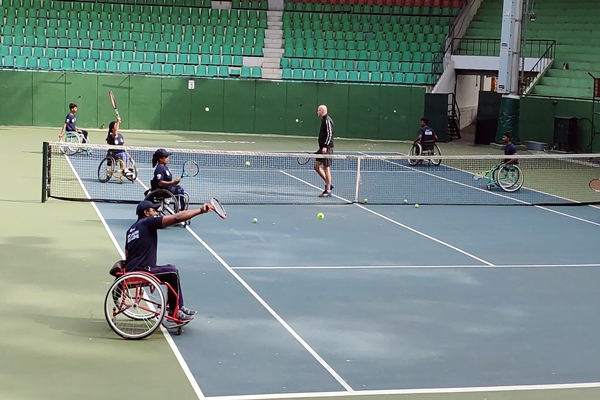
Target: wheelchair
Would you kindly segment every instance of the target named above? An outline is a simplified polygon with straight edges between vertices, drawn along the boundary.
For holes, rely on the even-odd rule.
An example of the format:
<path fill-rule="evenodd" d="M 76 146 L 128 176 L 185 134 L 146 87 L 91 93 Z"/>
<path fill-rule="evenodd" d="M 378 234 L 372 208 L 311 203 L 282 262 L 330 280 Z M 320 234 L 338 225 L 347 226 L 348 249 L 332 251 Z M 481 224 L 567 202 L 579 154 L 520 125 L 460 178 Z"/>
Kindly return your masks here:
<path fill-rule="evenodd" d="M 138 173 L 135 163 L 132 157 L 128 155 L 130 163 L 130 174 L 127 174 L 125 162 L 121 158 L 117 158 L 109 152 L 106 156 L 100 163 L 98 167 L 98 180 L 103 183 L 108 182 L 113 177 L 118 178 L 122 184 L 124 177 L 130 181 L 133 182 L 137 179 Z"/>
<path fill-rule="evenodd" d="M 75 131 L 69 131 L 64 134 L 62 141 L 65 143 L 77 144 L 89 143 L 89 139 L 87 141 L 83 134 Z M 61 146 L 61 150 L 65 155 L 70 156 L 83 152 L 89 155 L 91 154 L 91 148 L 87 147 L 75 146 Z"/>
<path fill-rule="evenodd" d="M 496 165 L 489 170 L 475 175 L 473 179 L 480 179 L 486 177 L 488 178 L 486 185 L 487 190 L 491 190 L 495 186 L 499 187 L 506 192 L 516 192 L 524 185 L 524 176 L 521 170 L 517 164 L 511 164 L 505 167 L 503 162 Z"/>
<path fill-rule="evenodd" d="M 160 205 L 157 211 L 158 211 L 159 215 L 171 215 L 188 208 L 189 202 L 189 194 L 187 193 L 176 195 L 167 189 L 161 188 L 156 189 L 149 189 L 144 192 L 145 200 L 147 200 Z M 181 197 L 185 208 L 181 209 Z M 190 222 L 188 219 L 187 223 L 189 226 Z"/>
<path fill-rule="evenodd" d="M 435 141 L 424 141 L 422 142 L 414 142 L 409 152 L 409 156 L 441 156 L 441 152 Z M 423 163 L 424 159 L 409 159 L 409 165 L 414 166 Z M 428 160 L 430 164 L 437 166 L 441 165 L 441 159 L 437 158 L 433 158 Z"/>
<path fill-rule="evenodd" d="M 114 332 L 125 339 L 142 339 L 148 337 L 161 325 L 169 330 L 173 330 L 180 335 L 183 327 L 192 320 L 182 320 L 167 314 L 167 295 L 160 285 L 164 285 L 165 289 L 178 296 L 171 285 L 162 282 L 152 274 L 144 271 L 126 272 L 124 267 L 125 261 L 121 260 L 113 265 L 109 272 L 115 279 L 109 289 L 104 302 L 104 310 L 106 321 Z M 175 309 L 173 315 L 178 315 L 178 309 Z"/>

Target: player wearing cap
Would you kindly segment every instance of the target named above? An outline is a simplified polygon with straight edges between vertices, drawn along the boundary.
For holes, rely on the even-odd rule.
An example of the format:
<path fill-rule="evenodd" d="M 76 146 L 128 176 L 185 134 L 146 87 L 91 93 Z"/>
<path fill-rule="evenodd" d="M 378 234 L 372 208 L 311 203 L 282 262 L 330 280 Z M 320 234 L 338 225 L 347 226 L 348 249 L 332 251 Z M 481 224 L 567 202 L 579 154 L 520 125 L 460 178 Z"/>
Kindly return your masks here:
<path fill-rule="evenodd" d="M 162 148 L 155 151 L 152 160 L 152 166 L 155 167 L 154 176 L 151 182 L 151 187 L 153 191 L 159 188 L 166 189 L 170 191 L 179 198 L 180 204 L 180 210 L 184 210 L 188 207 L 184 197 L 185 191 L 179 184 L 180 178 L 174 179 L 171 172 L 167 166 L 171 153 Z"/>
<path fill-rule="evenodd" d="M 191 320 L 197 312 L 184 306 L 183 296 L 180 283 L 179 271 L 173 264 L 157 265 L 158 229 L 163 229 L 178 223 L 182 223 L 196 216 L 210 211 L 210 205 L 206 203 L 200 208 L 192 210 L 185 210 L 172 215 L 159 216 L 157 209 L 160 205 L 144 200 L 137 205 L 136 212 L 138 219 L 127 231 L 125 250 L 126 255 L 125 268 L 127 272 L 140 270 L 150 272 L 162 282 L 167 283 L 174 289 L 178 296 L 178 303 L 174 293 L 168 290 L 168 308 L 174 317 L 184 320 Z"/>

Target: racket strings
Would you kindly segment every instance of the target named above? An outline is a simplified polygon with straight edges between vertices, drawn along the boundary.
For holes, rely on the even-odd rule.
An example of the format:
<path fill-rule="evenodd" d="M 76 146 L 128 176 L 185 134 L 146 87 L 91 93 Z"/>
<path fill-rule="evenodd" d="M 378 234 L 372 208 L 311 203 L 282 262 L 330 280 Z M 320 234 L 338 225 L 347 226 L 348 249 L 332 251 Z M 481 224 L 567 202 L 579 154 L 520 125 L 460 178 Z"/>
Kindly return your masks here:
<path fill-rule="evenodd" d="M 211 201 L 211 205 L 213 206 L 213 210 L 219 215 L 222 217 L 226 216 L 226 214 L 225 210 L 221 204 L 218 200 L 213 198 Z"/>
<path fill-rule="evenodd" d="M 191 177 L 196 176 L 199 172 L 199 167 L 195 162 L 190 160 L 185 163 L 183 169 L 184 173 Z"/>

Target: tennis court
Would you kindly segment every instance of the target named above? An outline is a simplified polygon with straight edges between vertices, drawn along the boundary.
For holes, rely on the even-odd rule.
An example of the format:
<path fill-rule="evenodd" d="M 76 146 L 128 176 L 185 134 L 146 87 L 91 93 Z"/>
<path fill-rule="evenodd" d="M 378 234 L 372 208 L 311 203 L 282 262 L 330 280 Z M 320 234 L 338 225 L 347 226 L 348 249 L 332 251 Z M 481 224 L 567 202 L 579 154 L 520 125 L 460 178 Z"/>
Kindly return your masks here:
<path fill-rule="evenodd" d="M 320 185 L 313 171 L 286 164 L 260 175 L 287 188 L 288 177 L 294 188 L 278 195 L 304 195 L 307 199 L 296 205 L 271 205 L 270 197 L 244 194 L 239 182 L 251 182 L 261 159 L 251 159 L 251 167 L 227 168 L 228 178 L 212 183 L 203 173 L 187 184 L 198 202 L 210 195 L 229 197 L 227 221 L 212 215 L 197 217 L 189 228 L 172 227 L 160 233 L 159 263 L 174 263 L 181 271 L 186 304 L 200 312 L 181 336 L 171 336 L 165 344 L 159 332 L 142 342 L 123 341 L 111 332 L 101 314 L 109 267 L 122 251 L 125 231 L 134 220 L 134 204 L 96 203 L 94 210 L 89 204 L 51 199 L 47 204 L 19 204 L 39 219 L 86 237 L 85 247 L 63 241 L 44 256 L 56 270 L 34 269 L 30 295 L 52 291 L 60 284 L 68 295 L 78 293 L 93 316 L 75 318 L 82 310 L 39 309 L 34 320 L 59 341 L 66 337 L 63 358 L 74 345 L 83 366 L 75 375 L 82 376 L 95 364 L 95 380 L 87 380 L 91 398 L 118 391 L 123 385 L 116 377 L 133 373 L 126 390 L 145 398 L 201 396 L 234 399 L 292 398 L 368 396 L 420 399 L 531 399 L 586 398 L 598 396 L 600 369 L 597 364 L 600 349 L 596 340 L 599 317 L 596 284 L 600 270 L 593 243 L 600 227 L 600 210 L 593 206 L 569 206 L 545 204 L 557 197 L 538 190 L 513 195 L 499 193 L 472 179 L 473 171 L 446 165 L 438 167 L 383 163 L 387 170 L 364 173 L 359 184 L 368 187 L 357 203 L 347 204 L 356 197 L 356 174 L 350 166 L 347 173 L 333 171 L 337 197 L 329 204 L 315 202 Z M 99 183 L 93 175 L 101 155 L 68 157 L 73 168 L 90 197 L 119 191 L 119 197 L 141 196 L 149 181 L 150 169 L 139 156 L 140 183 Z M 408 199 L 410 204 L 376 204 L 383 187 L 398 187 L 398 177 L 415 176 L 428 188 L 439 184 L 442 188 L 417 191 L 412 181 L 406 192 L 387 193 L 381 198 Z M 455 203 L 500 204 L 531 202 L 541 206 L 463 205 L 428 205 L 423 196 L 436 197 L 457 192 Z M 371 154 L 358 143 L 339 142 L 341 156 L 377 158 L 381 149 Z M 27 280 L 15 273 L 7 276 L 3 289 L 26 286 Z M 142 375 L 159 369 L 174 383 L 171 387 Z M 40 151 L 42 135 L 31 133 L 28 152 Z M 43 256 L 27 246 L 28 261 L 44 264 Z M 276 150 L 303 150 L 282 140 Z M 5 240 L 6 249 L 17 251 L 18 240 Z M 70 277 L 61 269 L 63 264 L 76 266 Z M 32 249 L 52 247 L 40 238 Z M 25 153 L 14 158 L 28 159 L 42 155 Z M 49 315 L 74 313 L 72 320 Z M 36 198 L 25 190 L 17 198 Z M 71 304 L 71 299 L 61 299 L 57 305 Z M 21 178 L 34 180 L 31 170 Z M 112 370 L 97 365 L 120 365 Z M 317 212 L 326 214 L 323 220 L 316 219 Z M 586 179 L 590 168 L 579 171 Z M 268 204 L 249 205 L 257 199 Z M 17 223 L 15 232 L 27 231 Z M 25 362 L 13 355 L 17 366 Z M 271 185 L 255 191 L 269 192 Z"/>

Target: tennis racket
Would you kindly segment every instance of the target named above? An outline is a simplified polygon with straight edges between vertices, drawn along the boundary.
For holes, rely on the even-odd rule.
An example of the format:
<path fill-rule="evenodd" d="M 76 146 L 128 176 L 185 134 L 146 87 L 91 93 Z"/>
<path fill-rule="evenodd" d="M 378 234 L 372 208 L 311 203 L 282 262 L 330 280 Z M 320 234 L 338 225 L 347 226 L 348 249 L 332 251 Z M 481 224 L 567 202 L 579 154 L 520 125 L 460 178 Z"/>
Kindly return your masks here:
<path fill-rule="evenodd" d="M 220 218 L 225 219 L 226 219 L 227 215 L 225 209 L 217 199 L 213 197 L 210 202 L 210 206 L 211 210 L 215 212 Z"/>
<path fill-rule="evenodd" d="M 597 179 L 592 179 L 589 183 L 589 188 L 597 192 L 600 192 L 600 179 L 596 178 Z"/>
<path fill-rule="evenodd" d="M 109 91 L 109 97 L 112 105 L 114 109 L 117 116 L 119 116 L 119 114 L 116 101 L 114 95 L 112 91 Z"/>
<path fill-rule="evenodd" d="M 182 174 L 180 180 L 184 177 L 194 177 L 198 175 L 199 171 L 199 167 L 197 163 L 191 160 L 187 160 L 184 164 L 182 168 Z"/>
<path fill-rule="evenodd" d="M 305 152 L 304 154 L 297 158 L 297 161 L 299 165 L 303 165 L 307 164 L 310 160 L 311 159 L 310 156 L 311 153 Z"/>

